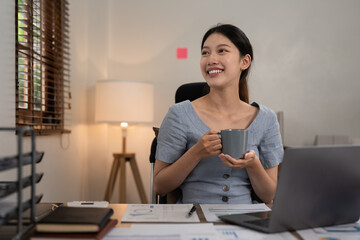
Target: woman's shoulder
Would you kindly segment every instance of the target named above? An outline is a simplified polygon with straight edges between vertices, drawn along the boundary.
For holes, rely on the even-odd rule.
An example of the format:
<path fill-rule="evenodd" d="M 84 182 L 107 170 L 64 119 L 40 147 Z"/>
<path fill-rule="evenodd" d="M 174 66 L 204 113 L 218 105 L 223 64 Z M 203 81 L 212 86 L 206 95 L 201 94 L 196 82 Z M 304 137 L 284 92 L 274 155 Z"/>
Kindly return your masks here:
<path fill-rule="evenodd" d="M 185 101 L 180 102 L 172 105 L 170 106 L 167 114 L 167 117 L 171 117 L 182 118 L 184 117 L 185 113 L 188 114 L 192 107 L 191 103 L 189 100 L 185 100 Z"/>
<path fill-rule="evenodd" d="M 174 104 L 170 106 L 169 110 L 177 110 L 186 108 L 190 108 L 188 107 L 191 106 L 191 102 L 188 100 L 184 100 L 184 101 L 177 103 Z"/>
<path fill-rule="evenodd" d="M 271 109 L 271 108 L 261 104 L 254 102 L 250 104 L 254 107 L 257 107 L 259 109 L 258 116 L 261 119 L 265 119 L 276 120 L 277 118 L 275 111 Z"/>

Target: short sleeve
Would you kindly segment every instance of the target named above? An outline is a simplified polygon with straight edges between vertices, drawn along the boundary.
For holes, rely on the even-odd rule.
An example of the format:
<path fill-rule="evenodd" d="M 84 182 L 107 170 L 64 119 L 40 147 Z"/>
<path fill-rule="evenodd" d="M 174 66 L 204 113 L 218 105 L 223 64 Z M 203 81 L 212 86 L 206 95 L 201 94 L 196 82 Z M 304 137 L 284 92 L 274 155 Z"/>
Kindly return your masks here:
<path fill-rule="evenodd" d="M 266 128 L 262 139 L 259 146 L 259 156 L 264 168 L 270 168 L 279 165 L 282 161 L 284 152 L 280 130 L 276 115 L 270 108 L 268 113 L 267 111 L 266 125 L 265 123 Z"/>
<path fill-rule="evenodd" d="M 164 119 L 160 127 L 157 139 L 156 159 L 168 163 L 173 163 L 178 159 L 185 153 L 187 141 L 185 129 L 186 131 L 186 127 L 181 119 L 185 115 L 182 110 L 178 105 L 173 105 L 169 110 Z"/>

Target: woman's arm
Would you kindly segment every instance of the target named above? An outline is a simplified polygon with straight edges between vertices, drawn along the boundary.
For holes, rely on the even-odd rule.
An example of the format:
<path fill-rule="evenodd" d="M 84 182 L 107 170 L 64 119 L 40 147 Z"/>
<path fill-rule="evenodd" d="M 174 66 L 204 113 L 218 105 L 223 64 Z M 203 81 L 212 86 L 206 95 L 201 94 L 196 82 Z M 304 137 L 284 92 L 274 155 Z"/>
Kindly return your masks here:
<path fill-rule="evenodd" d="M 154 184 L 155 192 L 160 195 L 164 195 L 172 191 L 181 185 L 182 183 L 190 173 L 203 158 L 220 154 L 222 146 L 221 141 L 215 130 L 211 130 L 201 137 L 198 142 L 187 151 L 178 159 L 174 163 L 170 164 L 157 159 L 155 164 L 154 177 Z"/>
<path fill-rule="evenodd" d="M 235 159 L 228 155 L 222 154 L 219 156 L 226 166 L 232 168 L 239 169 L 246 168 L 251 184 L 254 190 L 257 195 L 263 202 L 268 203 L 274 199 L 277 182 L 277 175 L 278 171 L 277 166 L 266 169 L 264 169 L 259 159 L 255 154 L 256 153 L 252 150 L 245 154 L 244 159 Z"/>

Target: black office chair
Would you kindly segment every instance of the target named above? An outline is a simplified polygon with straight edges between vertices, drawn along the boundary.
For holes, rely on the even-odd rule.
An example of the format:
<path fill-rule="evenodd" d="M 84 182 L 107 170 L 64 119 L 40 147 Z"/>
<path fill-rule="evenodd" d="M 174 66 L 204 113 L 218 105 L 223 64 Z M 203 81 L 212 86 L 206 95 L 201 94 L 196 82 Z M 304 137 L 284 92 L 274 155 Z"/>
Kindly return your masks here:
<path fill-rule="evenodd" d="M 177 90 L 175 94 L 175 103 L 178 103 L 187 100 L 193 101 L 209 93 L 210 89 L 206 82 L 197 82 L 193 83 L 189 83 L 181 85 Z"/>
<path fill-rule="evenodd" d="M 183 101 L 188 100 L 192 101 L 209 93 L 209 87 L 206 82 L 195 82 L 193 83 L 187 83 L 182 85 L 176 90 L 175 97 L 175 104 Z M 162 196 L 157 195 L 154 191 L 153 184 L 153 178 L 155 162 L 155 157 L 157 142 L 157 138 L 156 140 L 158 128 L 153 128 L 156 135 L 152 142 L 149 160 L 151 164 L 151 168 L 150 191 L 151 191 L 150 198 L 150 203 L 162 203 L 173 202 L 177 198 L 179 194 L 179 190 L 175 190 L 171 195 L 167 196 Z"/>

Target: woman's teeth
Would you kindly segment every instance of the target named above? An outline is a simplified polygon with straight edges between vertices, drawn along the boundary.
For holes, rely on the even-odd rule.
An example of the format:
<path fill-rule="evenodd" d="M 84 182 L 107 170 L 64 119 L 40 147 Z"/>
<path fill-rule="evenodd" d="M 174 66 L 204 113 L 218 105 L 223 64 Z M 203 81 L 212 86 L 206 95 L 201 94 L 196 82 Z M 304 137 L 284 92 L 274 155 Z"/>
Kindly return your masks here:
<path fill-rule="evenodd" d="M 224 70 L 211 70 L 207 73 L 212 74 L 219 73 L 223 71 Z"/>

